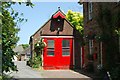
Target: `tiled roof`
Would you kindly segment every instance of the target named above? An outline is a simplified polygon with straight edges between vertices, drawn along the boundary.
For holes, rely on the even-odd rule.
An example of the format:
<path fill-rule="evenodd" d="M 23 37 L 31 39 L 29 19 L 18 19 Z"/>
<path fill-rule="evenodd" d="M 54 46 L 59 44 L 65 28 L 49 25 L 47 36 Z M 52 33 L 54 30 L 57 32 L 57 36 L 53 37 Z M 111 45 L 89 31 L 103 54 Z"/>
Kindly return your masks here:
<path fill-rule="evenodd" d="M 24 50 L 22 46 L 20 45 L 18 46 L 16 46 L 13 50 L 13 51 L 19 53 L 17 54 L 22 54 L 23 49 Z"/>
<path fill-rule="evenodd" d="M 30 45 L 29 47 L 25 49 L 22 53 L 23 54 L 30 54 Z"/>

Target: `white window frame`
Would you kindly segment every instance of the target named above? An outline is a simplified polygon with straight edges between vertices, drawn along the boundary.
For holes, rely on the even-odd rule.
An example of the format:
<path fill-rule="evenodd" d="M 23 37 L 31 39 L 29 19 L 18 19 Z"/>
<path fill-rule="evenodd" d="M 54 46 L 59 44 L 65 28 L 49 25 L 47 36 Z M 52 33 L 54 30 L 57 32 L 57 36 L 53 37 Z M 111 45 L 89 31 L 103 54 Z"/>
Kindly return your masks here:
<path fill-rule="evenodd" d="M 92 14 L 93 10 L 93 6 L 92 2 L 88 2 L 88 17 L 90 21 L 93 17 Z"/>

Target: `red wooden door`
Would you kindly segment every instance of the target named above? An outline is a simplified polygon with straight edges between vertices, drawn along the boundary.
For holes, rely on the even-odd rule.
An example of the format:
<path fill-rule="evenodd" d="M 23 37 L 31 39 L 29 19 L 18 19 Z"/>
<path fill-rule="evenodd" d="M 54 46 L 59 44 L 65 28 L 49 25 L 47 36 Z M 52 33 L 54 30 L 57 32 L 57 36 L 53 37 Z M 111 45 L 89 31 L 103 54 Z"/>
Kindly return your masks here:
<path fill-rule="evenodd" d="M 43 63 L 44 69 L 64 69 L 68 68 L 66 69 L 72 68 L 73 62 L 73 49 L 72 45 L 73 47 L 72 43 L 73 45 L 72 40 L 71 38 L 66 38 L 68 39 L 64 38 L 46 38 L 43 40 L 47 43 L 47 47 L 44 49 L 43 58 Z"/>

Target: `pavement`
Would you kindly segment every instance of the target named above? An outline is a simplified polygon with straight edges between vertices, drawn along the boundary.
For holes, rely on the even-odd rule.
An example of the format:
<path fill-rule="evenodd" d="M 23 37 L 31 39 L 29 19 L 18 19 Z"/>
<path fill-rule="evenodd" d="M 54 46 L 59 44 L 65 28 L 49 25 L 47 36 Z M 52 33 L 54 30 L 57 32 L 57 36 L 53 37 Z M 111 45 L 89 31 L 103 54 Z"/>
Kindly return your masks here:
<path fill-rule="evenodd" d="M 42 78 L 41 73 L 38 71 L 32 69 L 31 67 L 27 66 L 26 65 L 26 61 L 15 61 L 14 63 L 17 65 L 18 71 L 17 73 L 16 71 L 8 73 L 9 75 L 15 78 Z"/>
<path fill-rule="evenodd" d="M 61 80 L 93 80 L 89 77 L 74 71 L 70 70 L 43 70 L 41 75 L 45 78 L 53 78 L 51 80 L 54 78 L 56 78 L 56 80 L 60 79 Z"/>
<path fill-rule="evenodd" d="M 8 73 L 9 75 L 14 77 L 15 79 L 19 79 L 20 80 L 19 78 L 25 78 L 23 79 L 26 80 L 28 77 L 29 79 L 29 80 L 33 79 L 31 80 L 37 80 L 35 79 L 42 80 L 40 79 L 45 80 L 56 80 L 54 79 L 59 80 L 93 80 L 91 78 L 85 75 L 79 73 L 72 70 L 36 70 L 26 65 L 26 61 L 15 61 L 15 65 L 16 64 L 18 68 L 18 72 L 12 72 Z M 22 79 L 21 79 L 22 80 L 24 80 Z"/>
<path fill-rule="evenodd" d="M 42 76 L 46 78 L 90 78 L 86 76 L 78 73 L 71 70 L 45 70 L 43 71 L 42 72 Z"/>

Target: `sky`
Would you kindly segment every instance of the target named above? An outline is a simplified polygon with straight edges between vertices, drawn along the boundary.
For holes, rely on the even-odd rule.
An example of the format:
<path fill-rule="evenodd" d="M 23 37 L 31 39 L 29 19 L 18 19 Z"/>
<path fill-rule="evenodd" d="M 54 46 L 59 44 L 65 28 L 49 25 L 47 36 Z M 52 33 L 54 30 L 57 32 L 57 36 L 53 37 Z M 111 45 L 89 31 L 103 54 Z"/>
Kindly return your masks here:
<path fill-rule="evenodd" d="M 20 26 L 20 30 L 18 34 L 18 35 L 20 38 L 19 42 L 18 40 L 18 45 L 21 44 L 29 44 L 29 42 L 30 36 L 34 34 L 45 22 L 51 18 L 52 14 L 54 14 L 58 9 L 59 6 L 61 10 L 65 13 L 67 13 L 68 9 L 69 10 L 75 11 L 83 13 L 83 6 L 78 4 L 77 2 L 33 2 L 34 6 L 35 5 L 32 9 L 31 7 L 27 7 L 24 5 L 19 5 L 17 4 L 13 6 L 14 10 L 20 13 L 23 13 L 24 14 L 24 18 L 28 20 L 27 22 L 21 24 Z"/>

